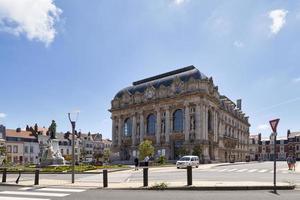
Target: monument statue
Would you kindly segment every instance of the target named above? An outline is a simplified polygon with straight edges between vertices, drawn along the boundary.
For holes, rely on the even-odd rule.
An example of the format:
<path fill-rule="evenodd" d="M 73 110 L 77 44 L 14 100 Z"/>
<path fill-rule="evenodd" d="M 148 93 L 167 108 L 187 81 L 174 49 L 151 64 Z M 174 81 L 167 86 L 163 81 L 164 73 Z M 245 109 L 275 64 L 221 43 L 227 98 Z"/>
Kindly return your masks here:
<path fill-rule="evenodd" d="M 65 160 L 61 153 L 59 149 L 58 141 L 57 139 L 53 139 L 49 138 L 47 145 L 47 146 L 43 152 L 41 159 L 41 167 L 52 165 L 65 165 Z"/>
<path fill-rule="evenodd" d="M 48 132 L 50 136 L 50 139 L 56 139 L 56 123 L 53 119 L 52 122 L 48 129 Z"/>

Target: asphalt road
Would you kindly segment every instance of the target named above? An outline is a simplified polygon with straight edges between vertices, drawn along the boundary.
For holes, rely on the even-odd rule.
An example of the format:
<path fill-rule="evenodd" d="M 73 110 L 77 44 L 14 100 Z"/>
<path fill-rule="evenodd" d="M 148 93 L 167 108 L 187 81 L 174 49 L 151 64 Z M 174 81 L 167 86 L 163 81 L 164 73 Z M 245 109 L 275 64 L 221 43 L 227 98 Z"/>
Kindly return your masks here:
<path fill-rule="evenodd" d="M 239 200 L 243 199 L 244 200 L 271 200 L 275 199 L 294 200 L 299 199 L 300 195 L 300 190 L 286 191 L 279 191 L 278 194 L 274 194 L 269 191 L 146 191 L 113 190 L 93 189 L 82 191 L 76 191 L 71 192 L 66 189 L 62 189 L 58 192 L 53 190 L 57 190 L 57 188 L 28 189 L 24 190 L 24 188 L 16 187 L 11 187 L 1 186 L 0 197 L 1 200 L 62 200 L 60 199 L 69 200 L 80 200 L 84 199 L 95 200 L 134 200 L 138 199 L 145 200 L 181 200 L 185 199 L 196 200 L 202 199 L 209 200 L 225 200 L 223 199 Z"/>
<path fill-rule="evenodd" d="M 199 181 L 250 181 L 273 182 L 273 162 L 264 162 L 258 163 L 253 163 L 236 165 L 220 166 L 209 169 L 193 168 L 193 181 Z M 175 167 L 159 168 L 153 168 L 149 169 L 149 181 L 165 182 L 178 181 L 186 181 L 186 169 L 177 169 Z M 142 170 L 137 171 L 131 170 L 126 171 L 109 173 L 108 177 L 109 179 L 109 183 L 138 182 L 142 183 L 143 177 Z M 291 172 L 287 170 L 286 162 L 277 162 L 277 181 L 295 183 L 300 185 L 300 173 Z M 76 182 L 102 183 L 102 174 L 76 174 Z M 57 181 L 67 181 L 71 180 L 71 174 L 41 174 L 40 179 L 49 179 Z M 34 175 L 23 174 L 20 179 L 20 184 L 24 181 L 29 180 L 33 180 Z M 16 179 L 17 175 L 8 174 L 8 178 Z"/>

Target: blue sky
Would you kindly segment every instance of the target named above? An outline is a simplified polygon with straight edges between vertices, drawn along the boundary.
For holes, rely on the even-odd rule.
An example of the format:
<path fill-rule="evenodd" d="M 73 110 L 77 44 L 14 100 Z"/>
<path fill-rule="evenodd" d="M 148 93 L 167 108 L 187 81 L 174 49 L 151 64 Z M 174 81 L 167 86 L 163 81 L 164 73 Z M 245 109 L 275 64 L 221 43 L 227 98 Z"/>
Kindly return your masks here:
<path fill-rule="evenodd" d="M 280 118 L 279 135 L 286 135 L 286 130 L 299 131 L 300 114 L 300 39 L 300 1 L 273 1 L 233 0 L 229 1 L 171 0 L 63 0 L 23 0 L 0 0 L 0 66 L 1 74 L 0 123 L 5 124 L 8 128 L 25 127 L 25 125 L 37 123 L 42 126 L 49 126 L 52 119 L 56 119 L 59 131 L 66 131 L 70 129 L 67 113 L 74 110 L 81 110 L 76 127 L 84 131 L 101 132 L 106 137 L 111 137 L 110 102 L 117 91 L 137 80 L 193 64 L 207 76 L 212 76 L 221 93 L 234 100 L 243 98 L 243 111 L 250 116 L 251 133 L 262 132 L 265 137 L 271 133 L 267 122 L 274 118 Z"/>

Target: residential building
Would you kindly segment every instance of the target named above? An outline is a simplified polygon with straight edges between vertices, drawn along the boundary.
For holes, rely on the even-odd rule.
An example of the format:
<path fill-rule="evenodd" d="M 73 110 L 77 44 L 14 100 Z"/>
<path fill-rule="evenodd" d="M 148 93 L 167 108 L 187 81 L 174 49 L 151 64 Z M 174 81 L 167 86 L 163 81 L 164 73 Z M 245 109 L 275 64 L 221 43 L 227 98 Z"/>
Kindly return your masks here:
<path fill-rule="evenodd" d="M 39 144 L 37 138 L 33 136 L 31 132 L 27 131 L 23 131 L 19 128 L 15 130 L 9 129 L 6 130 L 6 141 L 7 157 L 7 161 L 14 164 L 38 164 L 39 162 Z"/>
<path fill-rule="evenodd" d="M 112 138 L 113 152 L 117 155 L 119 160 L 126 161 L 131 161 L 139 154 L 138 149 L 138 145 L 145 140 L 151 140 L 155 148 L 155 157 L 162 155 L 171 160 L 178 159 L 184 152 L 190 154 L 196 148 L 201 148 L 204 162 L 216 162 L 214 161 L 226 162 L 233 158 L 236 161 L 244 161 L 248 153 L 249 131 L 250 125 L 248 119 L 242 111 L 241 99 L 236 104 L 225 96 L 220 94 L 218 88 L 214 83 L 212 78 L 209 78 L 193 66 L 187 67 L 134 82 L 132 85 L 121 90 L 117 93 L 111 102 Z"/>

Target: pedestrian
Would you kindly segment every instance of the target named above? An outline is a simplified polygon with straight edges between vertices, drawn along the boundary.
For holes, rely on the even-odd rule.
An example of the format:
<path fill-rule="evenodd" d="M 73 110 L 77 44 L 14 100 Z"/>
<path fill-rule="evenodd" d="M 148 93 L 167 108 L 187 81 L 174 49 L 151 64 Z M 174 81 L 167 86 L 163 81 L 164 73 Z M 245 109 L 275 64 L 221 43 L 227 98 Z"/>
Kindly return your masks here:
<path fill-rule="evenodd" d="M 149 158 L 150 160 L 149 156 L 146 156 L 144 159 L 145 166 L 148 166 L 149 162 Z"/>
<path fill-rule="evenodd" d="M 139 163 L 139 159 L 136 157 L 134 160 L 135 166 L 135 170 L 138 170 Z"/>
<path fill-rule="evenodd" d="M 291 170 L 292 164 L 292 159 L 291 155 L 289 155 L 286 160 L 288 165 L 288 170 Z"/>
<path fill-rule="evenodd" d="M 295 156 L 292 156 L 291 163 L 291 169 L 295 171 L 296 160 Z"/>

